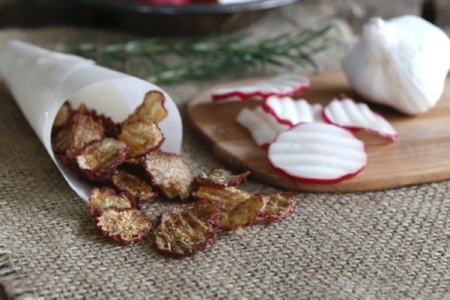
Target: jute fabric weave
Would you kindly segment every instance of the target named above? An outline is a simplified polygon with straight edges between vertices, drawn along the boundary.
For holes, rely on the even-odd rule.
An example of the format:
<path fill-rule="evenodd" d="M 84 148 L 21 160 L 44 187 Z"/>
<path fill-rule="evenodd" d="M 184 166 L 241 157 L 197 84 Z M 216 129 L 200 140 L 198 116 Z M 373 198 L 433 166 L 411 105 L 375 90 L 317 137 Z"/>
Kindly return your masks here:
<path fill-rule="evenodd" d="M 339 194 L 295 193 L 297 204 L 295 213 L 285 221 L 254 227 L 232 234 L 220 234 L 217 243 L 198 255 L 180 260 L 163 257 L 154 251 L 151 236 L 135 246 L 121 246 L 109 241 L 96 231 L 87 206 L 68 186 L 5 87 L 0 84 L 0 286 L 6 299 L 398 299 L 402 298 L 439 299 L 450 298 L 450 223 L 450 181 L 372 192 Z M 316 1 L 306 1 L 269 14 L 251 28 L 255 38 L 285 30 L 299 30 L 331 20 L 338 28 L 329 37 L 331 47 L 317 59 L 322 70 L 337 70 L 347 43 L 353 36 L 347 26 L 336 18 L 333 12 Z M 47 28 L 36 30 L 6 30 L 0 32 L 0 45 L 14 37 L 54 49 L 59 43 L 86 33 L 78 30 L 63 28 Z M 198 173 L 222 165 L 185 129 L 182 149 L 185 161 Z M 164 87 L 176 102 L 183 115 L 186 102 L 199 91 L 216 82 L 205 82 L 196 84 L 189 83 Z M 145 210 L 153 220 L 173 204 L 158 201 L 145 206 Z M 273 191 L 277 189 L 250 180 L 242 187 L 250 191 Z"/>

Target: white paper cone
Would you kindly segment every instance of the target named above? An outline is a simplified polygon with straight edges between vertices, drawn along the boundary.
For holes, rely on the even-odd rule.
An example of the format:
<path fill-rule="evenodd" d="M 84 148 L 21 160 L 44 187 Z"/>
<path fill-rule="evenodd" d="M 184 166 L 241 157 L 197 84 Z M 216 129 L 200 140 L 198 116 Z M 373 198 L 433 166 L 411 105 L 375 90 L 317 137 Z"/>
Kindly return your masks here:
<path fill-rule="evenodd" d="M 162 149 L 170 152 L 179 153 L 182 139 L 182 124 L 179 112 L 175 104 L 168 94 L 154 84 L 119 72 L 96 65 L 93 61 L 72 55 L 54 52 L 19 41 L 10 41 L 0 54 L 0 74 L 30 124 L 65 178 L 72 188 L 83 200 L 87 201 L 91 186 L 78 178 L 76 174 L 61 163 L 55 158 L 51 145 L 51 135 L 52 125 L 58 111 L 64 102 L 68 99 L 75 108 L 82 102 L 98 112 L 109 116 L 116 122 L 122 121 L 138 106 L 142 103 L 146 93 L 153 90 L 161 91 L 166 97 L 165 106 L 169 113 L 167 118 L 158 124 L 165 137 Z"/>

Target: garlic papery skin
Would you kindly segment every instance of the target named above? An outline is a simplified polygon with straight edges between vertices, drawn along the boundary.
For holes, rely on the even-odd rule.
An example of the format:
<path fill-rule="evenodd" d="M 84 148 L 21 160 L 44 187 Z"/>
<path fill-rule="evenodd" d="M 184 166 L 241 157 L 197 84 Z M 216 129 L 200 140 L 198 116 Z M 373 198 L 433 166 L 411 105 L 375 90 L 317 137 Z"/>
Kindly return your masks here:
<path fill-rule="evenodd" d="M 356 43 L 350 49 L 342 61 L 342 66 L 352 88 L 368 100 L 392 107 L 405 114 L 416 115 L 427 111 L 436 105 L 443 93 L 447 74 L 450 69 L 450 40 L 446 33 L 438 27 L 419 17 L 411 15 L 406 15 L 386 21 L 380 18 L 372 18 L 363 28 L 361 35 Z"/>

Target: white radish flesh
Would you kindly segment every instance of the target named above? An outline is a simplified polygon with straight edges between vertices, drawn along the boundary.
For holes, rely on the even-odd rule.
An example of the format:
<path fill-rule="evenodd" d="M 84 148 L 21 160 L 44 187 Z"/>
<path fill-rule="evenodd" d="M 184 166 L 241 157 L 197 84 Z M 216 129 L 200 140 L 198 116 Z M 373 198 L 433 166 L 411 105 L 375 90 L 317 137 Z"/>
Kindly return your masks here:
<path fill-rule="evenodd" d="M 297 124 L 307 122 L 323 122 L 321 114 L 323 107 L 321 104 L 310 104 L 306 99 L 295 100 L 290 97 L 271 96 L 264 100 L 262 104 L 263 109 L 268 113 L 274 116 L 279 123 L 288 125 L 292 127 Z"/>
<path fill-rule="evenodd" d="M 333 184 L 352 177 L 359 173 L 367 163 L 367 155 L 364 148 L 364 143 L 356 138 L 352 133 L 347 130 L 337 126 L 328 123 L 301 123 L 286 131 L 279 134 L 273 143 L 269 144 L 268 155 L 269 160 L 275 169 L 288 176 L 297 180 L 309 183 L 322 183 Z"/>
<path fill-rule="evenodd" d="M 272 95 L 283 96 L 293 96 L 301 94 L 309 88 L 310 84 L 310 78 L 296 74 L 284 74 L 265 80 L 261 80 L 253 83 L 234 87 L 217 89 L 212 92 L 213 101 L 238 100 L 263 100 Z"/>
<path fill-rule="evenodd" d="M 250 131 L 252 137 L 257 144 L 265 149 L 272 142 L 279 133 L 288 129 L 289 127 L 285 125 L 277 123 L 275 119 L 270 115 L 264 112 L 262 108 L 259 106 L 254 109 L 243 108 L 240 112 L 236 118 L 236 121 Z"/>
<path fill-rule="evenodd" d="M 395 140 L 397 137 L 397 133 L 390 123 L 385 118 L 371 110 L 367 104 L 363 103 L 356 103 L 351 99 L 345 98 L 343 99 L 336 99 L 330 102 L 323 110 L 323 119 L 327 122 L 333 124 L 352 130 L 365 130 L 373 134 L 377 134 Z"/>

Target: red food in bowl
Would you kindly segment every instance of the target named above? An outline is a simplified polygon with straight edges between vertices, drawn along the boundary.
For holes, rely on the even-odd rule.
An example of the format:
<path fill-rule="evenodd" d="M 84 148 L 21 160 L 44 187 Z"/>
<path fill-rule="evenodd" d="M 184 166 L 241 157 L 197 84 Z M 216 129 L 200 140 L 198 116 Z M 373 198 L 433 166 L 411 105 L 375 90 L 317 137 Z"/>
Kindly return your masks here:
<path fill-rule="evenodd" d="M 150 4 L 165 5 L 187 5 L 192 3 L 192 1 L 190 0 L 139 0 L 137 1 Z"/>

